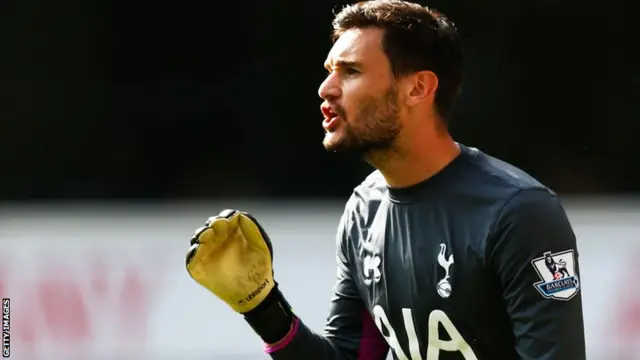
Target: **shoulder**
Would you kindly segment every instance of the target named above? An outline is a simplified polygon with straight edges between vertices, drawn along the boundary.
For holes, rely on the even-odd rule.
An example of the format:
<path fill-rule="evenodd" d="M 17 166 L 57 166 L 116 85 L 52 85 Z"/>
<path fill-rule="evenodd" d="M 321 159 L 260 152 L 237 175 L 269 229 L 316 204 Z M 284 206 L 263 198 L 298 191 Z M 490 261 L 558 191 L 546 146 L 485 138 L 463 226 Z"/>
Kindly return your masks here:
<path fill-rule="evenodd" d="M 552 193 L 554 192 L 531 175 L 517 166 L 483 152 L 476 148 L 470 147 L 465 147 L 464 150 L 466 160 L 479 176 L 484 178 L 484 182 L 512 190 L 508 194 L 512 195 L 524 190 L 537 189 Z"/>
<path fill-rule="evenodd" d="M 355 187 L 353 193 L 355 195 L 364 199 L 375 199 L 382 198 L 388 189 L 384 178 L 382 174 L 379 170 L 375 170 L 366 177 L 359 185 Z"/>
<path fill-rule="evenodd" d="M 380 171 L 376 170 L 371 173 L 359 184 L 354 188 L 347 205 L 354 213 L 362 216 L 368 213 L 377 211 L 377 209 L 380 203 L 385 197 L 387 195 L 388 189 L 386 182 Z"/>
<path fill-rule="evenodd" d="M 529 232 L 543 231 L 552 227 L 561 228 L 566 228 L 569 222 L 561 200 L 557 193 L 537 179 L 522 169 L 507 162 L 487 154 L 477 149 L 464 147 L 467 180 L 463 179 L 457 189 L 464 191 L 472 192 L 475 197 L 485 200 L 489 198 L 494 205 L 490 207 L 490 225 L 488 233 L 490 237 L 514 233 L 515 229 L 523 229 Z"/>
<path fill-rule="evenodd" d="M 515 221 L 525 220 L 530 223 L 534 218 L 550 220 L 554 218 L 566 218 L 564 207 L 558 195 L 554 192 L 547 188 L 541 187 L 521 189 L 506 201 L 498 217 L 498 221 L 511 223 Z"/>
<path fill-rule="evenodd" d="M 385 180 L 380 172 L 377 170 L 371 173 L 359 184 L 355 186 L 347 201 L 342 215 L 341 226 L 345 232 L 349 232 L 354 226 L 359 227 L 363 226 L 372 220 L 381 202 L 384 198 L 388 190 Z"/>
<path fill-rule="evenodd" d="M 518 213 L 528 213 L 533 211 L 542 212 L 553 212 L 563 209 L 558 195 L 553 190 L 525 171 L 507 162 L 487 154 L 475 148 L 468 148 L 468 152 L 471 156 L 466 156 L 470 164 L 489 187 L 496 187 L 506 189 L 502 193 L 503 206 L 500 212 L 502 215 Z"/>

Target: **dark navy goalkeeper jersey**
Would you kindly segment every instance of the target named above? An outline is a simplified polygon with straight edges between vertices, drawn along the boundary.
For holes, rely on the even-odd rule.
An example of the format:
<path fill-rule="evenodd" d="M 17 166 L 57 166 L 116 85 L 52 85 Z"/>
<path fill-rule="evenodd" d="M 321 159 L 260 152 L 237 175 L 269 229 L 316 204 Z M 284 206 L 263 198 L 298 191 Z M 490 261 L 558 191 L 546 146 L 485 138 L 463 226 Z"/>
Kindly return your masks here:
<path fill-rule="evenodd" d="M 438 174 L 415 186 L 399 189 L 390 189 L 379 172 L 375 172 L 354 190 L 341 219 L 337 239 L 337 281 L 324 334 L 315 334 L 298 319 L 289 335 L 269 352 L 274 359 L 319 360 L 384 360 L 390 349 L 395 359 L 426 360 L 507 360 L 514 359 L 585 360 L 585 346 L 577 249 L 574 233 L 557 195 L 521 170 L 472 148 L 461 145 L 461 154 Z"/>

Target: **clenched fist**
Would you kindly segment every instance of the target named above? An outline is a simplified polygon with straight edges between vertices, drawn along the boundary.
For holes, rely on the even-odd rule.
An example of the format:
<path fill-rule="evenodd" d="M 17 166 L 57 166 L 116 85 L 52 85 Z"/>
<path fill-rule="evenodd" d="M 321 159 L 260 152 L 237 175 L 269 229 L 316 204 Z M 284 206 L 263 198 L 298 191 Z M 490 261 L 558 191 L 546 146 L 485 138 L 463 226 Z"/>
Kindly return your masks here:
<path fill-rule="evenodd" d="M 191 246 L 186 256 L 186 268 L 192 278 L 202 286 L 210 291 L 236 311 L 240 313 L 246 313 L 252 310 L 262 302 L 275 286 L 272 267 L 273 251 L 270 239 L 255 219 L 250 214 L 234 210 L 224 210 L 217 216 L 209 218 L 204 226 L 196 230 L 191 240 Z"/>

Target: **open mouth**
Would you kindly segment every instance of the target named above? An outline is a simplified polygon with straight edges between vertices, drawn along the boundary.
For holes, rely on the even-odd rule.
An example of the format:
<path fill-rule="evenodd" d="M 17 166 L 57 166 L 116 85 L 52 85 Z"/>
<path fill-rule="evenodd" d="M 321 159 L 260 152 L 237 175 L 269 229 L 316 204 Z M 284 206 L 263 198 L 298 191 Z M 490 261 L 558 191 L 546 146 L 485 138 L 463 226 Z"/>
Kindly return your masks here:
<path fill-rule="evenodd" d="M 334 110 L 332 106 L 327 105 L 323 105 L 321 108 L 322 113 L 324 117 L 323 126 L 324 129 L 329 132 L 334 130 L 338 124 L 340 119 L 339 113 Z"/>
<path fill-rule="evenodd" d="M 337 112 L 334 110 L 333 106 L 331 106 L 327 104 L 323 104 L 321 107 L 321 111 L 325 118 L 329 118 L 328 119 L 338 116 Z"/>
<path fill-rule="evenodd" d="M 324 121 L 322 123 L 322 127 L 327 131 L 331 131 L 335 130 L 338 125 L 341 118 L 340 114 L 334 109 L 334 107 L 328 104 L 323 104 L 320 108 L 324 117 Z"/>

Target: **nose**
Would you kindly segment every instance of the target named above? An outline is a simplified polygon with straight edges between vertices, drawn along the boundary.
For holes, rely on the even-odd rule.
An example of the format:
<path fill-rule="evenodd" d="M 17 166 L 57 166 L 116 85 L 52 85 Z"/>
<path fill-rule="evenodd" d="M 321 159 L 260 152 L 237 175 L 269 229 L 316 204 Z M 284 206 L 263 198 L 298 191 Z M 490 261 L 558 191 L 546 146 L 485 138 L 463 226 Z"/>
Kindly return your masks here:
<path fill-rule="evenodd" d="M 340 97 L 341 91 L 338 80 L 334 74 L 329 74 L 321 84 L 318 90 L 319 97 L 325 100 L 331 100 Z"/>

